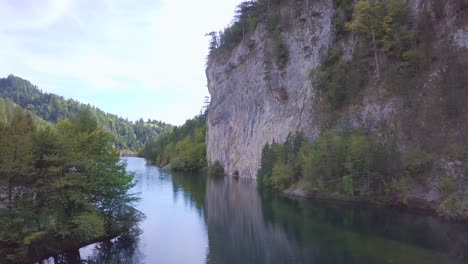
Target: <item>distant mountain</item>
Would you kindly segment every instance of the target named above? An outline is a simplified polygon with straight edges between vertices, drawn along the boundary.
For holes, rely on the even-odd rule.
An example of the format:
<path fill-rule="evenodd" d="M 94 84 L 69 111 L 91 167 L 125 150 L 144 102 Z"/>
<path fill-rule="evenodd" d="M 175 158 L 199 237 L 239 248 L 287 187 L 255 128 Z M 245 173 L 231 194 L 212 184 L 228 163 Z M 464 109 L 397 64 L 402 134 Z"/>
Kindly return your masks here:
<path fill-rule="evenodd" d="M 172 126 L 163 122 L 154 120 L 149 120 L 145 121 L 141 119 L 135 122 L 132 122 L 112 114 L 107 113 L 98 108 L 88 104 L 84 104 L 72 99 L 66 99 L 63 97 L 55 94 L 42 92 L 38 87 L 32 84 L 27 80 L 11 75 L 6 78 L 0 78 L 0 98 L 8 100 L 27 110 L 48 122 L 55 123 L 60 119 L 69 118 L 82 111 L 89 110 L 94 114 L 98 124 L 115 135 L 114 142 L 118 149 L 123 150 L 138 151 L 151 138 L 158 135 L 164 131 L 171 128 Z"/>

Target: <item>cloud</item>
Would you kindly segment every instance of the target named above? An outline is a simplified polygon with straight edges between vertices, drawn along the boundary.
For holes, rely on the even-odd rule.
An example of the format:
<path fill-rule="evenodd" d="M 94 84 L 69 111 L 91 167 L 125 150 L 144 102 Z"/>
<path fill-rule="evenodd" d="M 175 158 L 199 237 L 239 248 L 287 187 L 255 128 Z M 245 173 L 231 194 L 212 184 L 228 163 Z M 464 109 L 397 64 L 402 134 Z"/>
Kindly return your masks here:
<path fill-rule="evenodd" d="M 40 28 L 49 26 L 53 23 L 69 10 L 72 4 L 71 0 L 43 0 L 39 6 L 35 0 L 22 0 L 20 1 L 6 1 L 0 2 L 0 17 L 2 17 L 2 21 L 8 21 L 8 23 L 2 23 L 0 26 L 0 30 L 27 30 Z"/>
<path fill-rule="evenodd" d="M 107 111 L 137 119 L 136 115 L 146 114 L 154 106 L 151 118 L 158 118 L 177 124 L 198 113 L 204 97 L 207 93 L 204 69 L 208 43 L 207 32 L 221 30 L 231 21 L 234 8 L 242 0 L 159 0 L 141 0 L 137 1 L 123 0 L 47 0 L 38 5 L 36 0 L 0 1 L 0 60 L 0 74 L 4 76 L 10 73 L 27 78 L 44 90 L 89 101 L 99 107 L 107 107 Z M 158 105 L 154 105 L 150 100 L 144 100 L 146 105 L 138 102 L 129 101 L 125 105 L 113 106 L 109 100 L 113 98 L 127 98 L 130 93 L 139 94 L 143 97 L 152 96 Z M 178 99 L 185 103 L 172 110 L 184 113 L 166 113 L 159 105 L 165 105 L 170 108 L 169 104 L 160 102 Z"/>

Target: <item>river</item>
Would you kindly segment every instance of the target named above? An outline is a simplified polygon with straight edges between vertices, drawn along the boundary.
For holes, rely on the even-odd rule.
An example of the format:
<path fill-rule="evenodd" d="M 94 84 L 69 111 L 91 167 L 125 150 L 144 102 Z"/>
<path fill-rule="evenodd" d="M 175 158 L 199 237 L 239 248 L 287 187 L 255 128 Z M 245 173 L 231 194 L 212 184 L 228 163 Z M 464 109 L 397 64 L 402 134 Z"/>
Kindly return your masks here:
<path fill-rule="evenodd" d="M 460 224 L 445 222 L 436 217 L 399 211 L 387 208 L 373 208 L 319 201 L 293 200 L 268 192 L 258 192 L 254 181 L 229 178 L 209 178 L 205 176 L 164 172 L 155 166 L 147 165 L 144 159 L 129 157 L 127 161 L 129 171 L 135 172 L 137 183 L 133 190 L 140 193 L 141 200 L 137 206 L 147 217 L 139 225 L 141 232 L 137 235 L 123 237 L 87 246 L 78 250 L 83 263 L 191 263 L 336 263 L 359 264 L 386 263 L 431 264 L 468 263 L 468 227 Z"/>

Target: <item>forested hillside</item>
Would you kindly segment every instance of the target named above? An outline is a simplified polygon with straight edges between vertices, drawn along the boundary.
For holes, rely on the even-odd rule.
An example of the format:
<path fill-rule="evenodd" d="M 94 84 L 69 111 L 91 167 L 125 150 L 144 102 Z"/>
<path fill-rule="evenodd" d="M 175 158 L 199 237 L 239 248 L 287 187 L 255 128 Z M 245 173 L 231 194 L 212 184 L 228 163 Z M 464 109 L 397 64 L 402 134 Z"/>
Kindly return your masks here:
<path fill-rule="evenodd" d="M 185 171 L 196 171 L 206 167 L 206 156 L 205 133 L 206 129 L 205 120 L 205 115 L 201 115 L 186 121 L 185 124 L 179 127 L 175 127 L 172 131 L 166 133 L 148 142 L 145 146 L 141 154 L 147 158 L 154 161 L 157 165 L 162 166 L 170 165 L 171 169 Z"/>
<path fill-rule="evenodd" d="M 14 115 L 15 111 L 22 108 L 16 104 L 8 100 L 6 100 L 2 98 L 0 98 L 0 125 L 4 125 L 10 123 Z M 51 123 L 46 121 L 40 117 L 26 110 L 25 110 L 30 116 L 32 120 L 34 126 L 38 128 L 45 128 L 51 126 Z"/>
<path fill-rule="evenodd" d="M 111 132 L 114 136 L 113 140 L 116 147 L 121 150 L 138 151 L 150 138 L 159 134 L 171 126 L 163 122 L 154 120 L 143 121 L 142 119 L 135 122 L 131 122 L 115 115 L 107 113 L 93 106 L 80 103 L 72 99 L 66 99 L 61 96 L 49 93 L 45 93 L 38 89 L 38 87 L 23 79 L 9 74 L 7 78 L 0 78 L 0 97 L 6 99 L 10 100 L 25 109 L 49 122 L 56 123 L 61 119 L 69 118 L 83 111 L 90 111 L 97 121 L 98 125 Z"/>

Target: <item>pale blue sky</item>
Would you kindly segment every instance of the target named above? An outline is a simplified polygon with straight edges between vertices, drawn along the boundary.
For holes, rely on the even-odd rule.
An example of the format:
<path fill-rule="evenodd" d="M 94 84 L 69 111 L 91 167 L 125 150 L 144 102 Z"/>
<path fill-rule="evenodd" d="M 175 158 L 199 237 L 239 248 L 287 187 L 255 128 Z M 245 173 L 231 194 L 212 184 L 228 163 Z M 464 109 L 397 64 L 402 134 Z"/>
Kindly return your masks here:
<path fill-rule="evenodd" d="M 160 120 L 178 125 L 197 114 L 203 104 L 204 97 L 208 95 L 204 70 L 209 38 L 204 35 L 211 31 L 219 31 L 231 22 L 235 8 L 242 0 L 40 0 L 0 0 L 0 77 L 6 77 L 9 73 L 27 79 L 44 91 L 58 94 L 97 106 L 106 111 L 134 121 L 140 117 Z"/>

